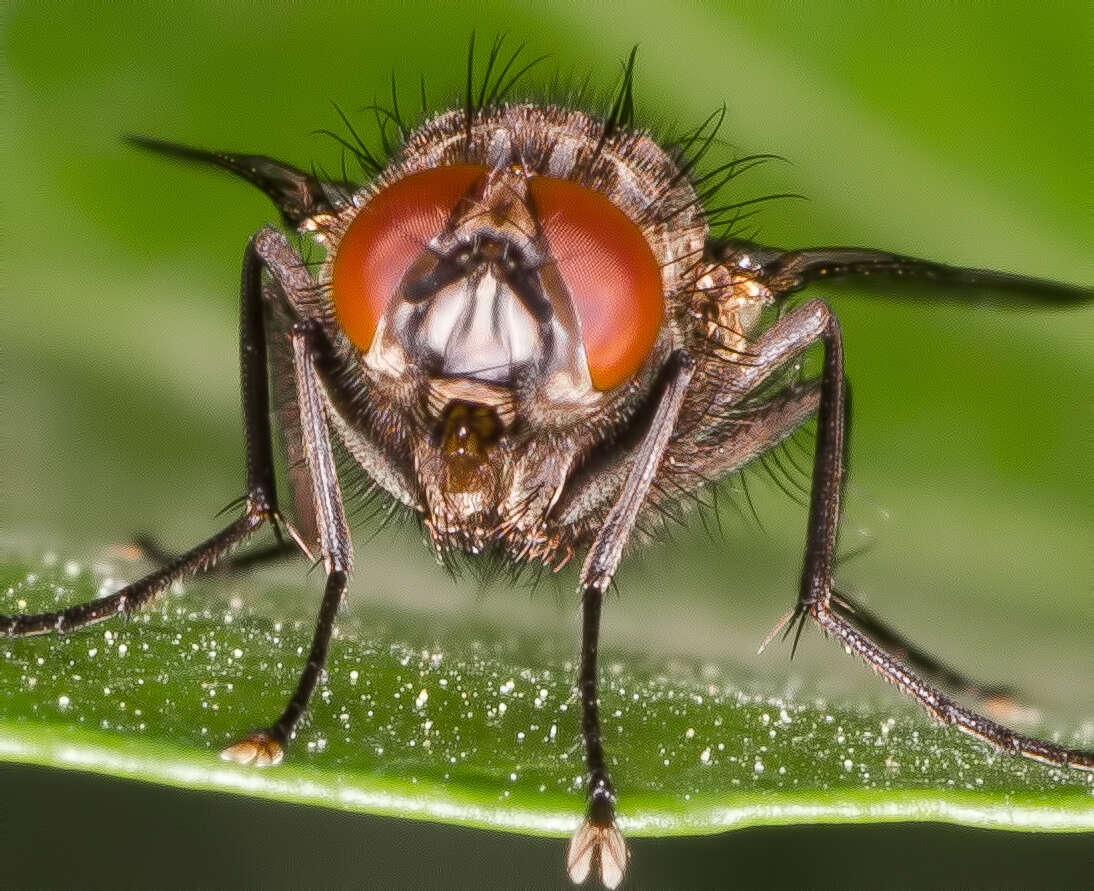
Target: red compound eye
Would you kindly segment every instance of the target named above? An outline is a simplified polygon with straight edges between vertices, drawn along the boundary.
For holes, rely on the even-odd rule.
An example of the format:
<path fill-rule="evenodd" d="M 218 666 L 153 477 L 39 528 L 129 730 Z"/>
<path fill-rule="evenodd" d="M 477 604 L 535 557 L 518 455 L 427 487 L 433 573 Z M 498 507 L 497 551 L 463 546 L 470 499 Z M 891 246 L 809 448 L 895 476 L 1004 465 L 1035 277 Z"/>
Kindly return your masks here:
<path fill-rule="evenodd" d="M 332 269 L 331 289 L 335 311 L 339 324 L 353 343 L 363 351 L 370 348 L 379 321 L 392 297 L 412 265 L 423 253 L 425 247 L 441 230 L 458 203 L 486 170 L 478 165 L 456 165 L 427 170 L 410 175 L 383 189 L 366 204 L 352 221 L 335 250 Z"/>
<path fill-rule="evenodd" d="M 568 290 L 582 328 L 582 338 L 593 386 L 602 391 L 613 389 L 634 377 L 649 355 L 662 327 L 664 307 L 660 267 L 640 228 L 603 194 L 567 180 L 547 177 L 533 177 L 528 185 L 551 255 Z"/>

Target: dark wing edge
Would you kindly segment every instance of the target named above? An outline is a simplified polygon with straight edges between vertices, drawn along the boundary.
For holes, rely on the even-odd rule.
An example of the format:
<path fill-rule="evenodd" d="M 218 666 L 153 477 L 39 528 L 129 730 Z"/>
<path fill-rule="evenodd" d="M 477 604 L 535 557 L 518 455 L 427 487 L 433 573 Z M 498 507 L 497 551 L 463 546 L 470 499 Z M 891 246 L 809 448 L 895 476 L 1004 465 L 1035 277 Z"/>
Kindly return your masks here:
<path fill-rule="evenodd" d="M 709 240 L 706 250 L 707 258 L 749 271 L 779 299 L 811 284 L 831 280 L 858 289 L 870 288 L 871 293 L 928 300 L 1024 309 L 1077 306 L 1094 300 L 1094 288 L 1057 282 L 1016 274 L 983 269 L 957 267 L 873 249 L 852 247 L 823 247 L 783 250 L 740 239 Z"/>
<path fill-rule="evenodd" d="M 266 156 L 200 149 L 155 138 L 137 135 L 125 135 L 125 141 L 142 149 L 172 158 L 221 168 L 243 179 L 262 190 L 279 210 L 286 225 L 301 231 L 310 228 L 309 223 L 316 218 L 336 214 L 354 188 L 346 183 L 327 182 L 314 175 L 288 164 Z"/>

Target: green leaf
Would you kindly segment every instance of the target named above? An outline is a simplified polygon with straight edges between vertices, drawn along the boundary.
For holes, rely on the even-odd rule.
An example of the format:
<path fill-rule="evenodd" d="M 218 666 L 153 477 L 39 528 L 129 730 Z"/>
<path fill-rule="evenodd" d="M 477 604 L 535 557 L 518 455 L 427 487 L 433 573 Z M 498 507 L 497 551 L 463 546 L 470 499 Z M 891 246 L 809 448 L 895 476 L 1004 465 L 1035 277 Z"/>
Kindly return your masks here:
<path fill-rule="evenodd" d="M 204 587 L 169 595 L 163 605 L 124 622 L 107 622 L 81 633 L 0 643 L 0 758 L 358 811 L 542 834 L 568 834 L 583 811 L 583 765 L 572 685 L 573 666 L 527 641 L 500 642 L 468 626 L 447 630 L 440 646 L 393 617 L 382 625 L 343 622 L 308 722 L 298 734 L 283 765 L 263 770 L 224 764 L 217 749 L 278 714 L 295 683 L 312 631 L 305 621 L 279 621 L 255 609 L 210 598 Z M 890 709 L 851 708 L 793 695 L 779 698 L 748 693 L 743 673 L 652 662 L 631 655 L 606 667 L 602 702 L 607 747 L 620 793 L 620 825 L 631 835 L 678 835 L 760 824 L 928 819 L 1016 829 L 1075 830 L 1094 828 L 1094 796 L 1090 776 L 989 753 L 975 742 Z M 5 566 L 3 610 L 34 609 L 86 599 L 117 580 L 53 559 L 46 567 Z"/>

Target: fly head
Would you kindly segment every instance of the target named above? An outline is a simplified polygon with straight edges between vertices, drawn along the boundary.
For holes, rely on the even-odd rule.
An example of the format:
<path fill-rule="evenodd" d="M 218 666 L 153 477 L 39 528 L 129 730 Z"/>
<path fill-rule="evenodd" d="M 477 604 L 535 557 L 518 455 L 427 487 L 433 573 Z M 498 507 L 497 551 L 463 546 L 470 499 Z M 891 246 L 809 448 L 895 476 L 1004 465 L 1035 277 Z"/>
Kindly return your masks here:
<path fill-rule="evenodd" d="M 337 358 L 323 379 L 334 407 L 345 416 L 341 427 L 369 440 L 385 461 L 401 465 L 437 549 L 481 550 L 497 543 L 515 559 L 563 560 L 592 528 L 552 516 L 552 510 L 589 456 L 611 446 L 646 407 L 670 354 L 690 342 L 707 230 L 695 191 L 670 156 L 643 133 L 621 133 L 607 140 L 603 122 L 571 110 L 525 105 L 481 111 L 468 128 L 463 110 L 447 112 L 414 132 L 380 177 L 359 191 L 320 233 L 329 253 L 318 278 L 325 326 Z"/>

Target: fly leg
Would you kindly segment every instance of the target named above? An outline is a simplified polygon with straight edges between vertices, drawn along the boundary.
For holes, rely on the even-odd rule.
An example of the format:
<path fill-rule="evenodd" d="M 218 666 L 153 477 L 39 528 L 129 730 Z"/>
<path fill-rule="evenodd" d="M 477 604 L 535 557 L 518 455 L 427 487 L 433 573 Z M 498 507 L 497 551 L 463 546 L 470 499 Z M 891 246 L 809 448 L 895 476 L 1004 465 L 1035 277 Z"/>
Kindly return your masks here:
<path fill-rule="evenodd" d="M 805 305 L 791 313 L 748 348 L 748 353 L 736 362 L 708 361 L 700 367 L 710 377 L 699 400 L 704 422 L 678 432 L 671 443 L 657 482 L 659 489 L 686 493 L 702 489 L 714 480 L 723 479 L 779 445 L 818 410 L 822 381 L 818 378 L 799 382 L 758 402 L 748 402 L 751 392 L 776 370 L 793 360 L 823 335 L 824 321 L 816 306 Z M 1013 690 L 1006 686 L 981 683 L 922 649 L 842 591 L 833 591 L 831 606 L 884 649 L 947 690 L 977 698 L 992 707 L 1006 708 L 1013 703 Z M 761 647 L 761 651 L 785 625 L 783 621 Z"/>
<path fill-rule="evenodd" d="M 265 521 L 279 521 L 272 454 L 267 371 L 267 348 L 262 295 L 262 270 L 266 264 L 256 236 L 247 246 L 242 267 L 240 327 L 241 383 L 246 474 L 243 515 L 195 547 L 173 558 L 163 566 L 112 594 L 56 611 L 34 614 L 0 615 L 0 636 L 23 637 L 72 631 L 118 615 L 136 611 L 155 598 L 173 583 L 212 567 L 238 545 L 250 538 Z"/>
<path fill-rule="evenodd" d="M 787 619 L 789 632 L 797 622 L 795 645 L 806 617 L 812 617 L 825 631 L 838 638 L 849 651 L 859 654 L 875 672 L 915 699 L 939 724 L 950 725 L 1001 750 L 1055 766 L 1094 770 L 1094 753 L 1068 749 L 1054 743 L 1021 735 L 964 707 L 926 681 L 877 644 L 834 602 L 832 587 L 832 563 L 835 550 L 844 467 L 845 403 L 842 344 L 839 324 L 825 302 L 813 299 L 792 312 L 759 340 L 789 345 L 804 338 L 825 344 L 818 415 L 818 427 L 804 561 L 797 605 Z M 769 357 L 773 362 L 784 363 L 800 348 Z"/>
<path fill-rule="evenodd" d="M 348 576 L 352 568 L 352 548 L 333 456 L 323 398 L 315 366 L 314 329 L 310 322 L 300 321 L 290 333 L 294 377 L 296 385 L 303 455 L 310 482 L 322 560 L 327 571 L 327 580 L 310 651 L 296 689 L 279 718 L 268 728 L 255 731 L 221 751 L 222 759 L 263 767 L 279 763 L 298 723 L 304 714 L 325 667 L 335 619 L 346 592 Z"/>
<path fill-rule="evenodd" d="M 229 574 L 241 573 L 262 566 L 267 566 L 292 559 L 298 559 L 301 553 L 300 544 L 292 538 L 277 541 L 268 545 L 234 553 L 207 571 L 211 572 L 221 572 Z M 142 558 L 158 566 L 165 566 L 174 561 L 178 554 L 169 550 L 155 537 L 143 534 L 134 536 L 133 543 L 139 551 Z"/>
<path fill-rule="evenodd" d="M 955 693 L 973 697 L 989 705 L 1004 706 L 1012 703 L 1015 691 L 1012 687 L 1000 684 L 986 684 L 968 676 L 958 669 L 923 649 L 878 616 L 853 600 L 844 591 L 832 590 L 831 608 L 851 622 L 889 653 L 902 659 L 906 664 L 943 688 Z"/>
<path fill-rule="evenodd" d="M 671 357 L 667 366 L 664 387 L 648 430 L 638 448 L 619 497 L 611 509 L 590 549 L 582 570 L 583 631 L 577 689 L 582 711 L 582 733 L 586 752 L 588 809 L 586 817 L 571 839 L 567 857 L 567 871 L 574 883 L 582 883 L 595 866 L 605 887 L 615 888 L 622 880 L 628 857 L 626 846 L 615 824 L 615 796 L 604 754 L 598 708 L 597 663 L 600 618 L 603 597 L 618 566 L 625 545 L 648 494 L 674 430 L 694 368 L 694 360 L 681 350 Z"/>

